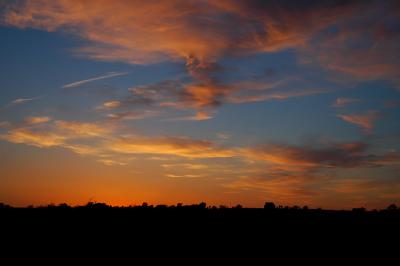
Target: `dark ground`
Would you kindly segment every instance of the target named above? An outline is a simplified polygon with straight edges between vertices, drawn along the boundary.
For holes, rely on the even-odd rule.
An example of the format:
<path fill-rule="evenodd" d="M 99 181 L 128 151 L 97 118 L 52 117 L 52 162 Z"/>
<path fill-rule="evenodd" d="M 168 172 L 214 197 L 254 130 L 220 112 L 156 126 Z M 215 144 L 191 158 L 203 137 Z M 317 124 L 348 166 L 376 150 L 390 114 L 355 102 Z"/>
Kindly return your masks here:
<path fill-rule="evenodd" d="M 103 252 L 117 248 L 129 253 L 140 250 L 172 250 L 171 256 L 188 249 L 196 254 L 226 250 L 233 252 L 230 256 L 240 255 L 244 250 L 257 251 L 258 255 L 284 251 L 291 252 L 305 249 L 309 252 L 332 252 L 342 256 L 346 252 L 355 255 L 357 250 L 362 250 L 361 256 L 372 256 L 378 254 L 378 249 L 386 254 L 385 258 L 392 255 L 399 259 L 400 227 L 400 210 L 395 208 L 378 211 L 367 211 L 363 209 L 355 209 L 351 211 L 334 211 L 315 209 L 289 208 L 209 208 L 202 204 L 176 207 L 156 206 L 121 208 L 112 207 L 99 203 L 91 203 L 85 206 L 71 208 L 65 205 L 36 208 L 0 208 L 0 223 L 2 230 L 2 243 L 17 248 L 40 248 L 44 250 L 61 248 L 65 245 L 81 250 L 95 250 Z M 154 255 L 156 259 L 158 251 Z"/>

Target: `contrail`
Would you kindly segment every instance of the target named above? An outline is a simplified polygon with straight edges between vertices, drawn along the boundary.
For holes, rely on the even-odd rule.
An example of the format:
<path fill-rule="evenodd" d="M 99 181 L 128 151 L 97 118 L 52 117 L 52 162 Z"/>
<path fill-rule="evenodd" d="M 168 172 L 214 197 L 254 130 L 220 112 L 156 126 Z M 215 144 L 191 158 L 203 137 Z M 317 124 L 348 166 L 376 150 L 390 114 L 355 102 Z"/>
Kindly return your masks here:
<path fill-rule="evenodd" d="M 109 72 L 104 75 L 96 77 L 71 83 L 64 85 L 63 88 L 74 88 L 79 86 L 83 84 L 98 80 L 110 78 L 118 76 L 121 76 L 129 74 L 128 72 Z"/>

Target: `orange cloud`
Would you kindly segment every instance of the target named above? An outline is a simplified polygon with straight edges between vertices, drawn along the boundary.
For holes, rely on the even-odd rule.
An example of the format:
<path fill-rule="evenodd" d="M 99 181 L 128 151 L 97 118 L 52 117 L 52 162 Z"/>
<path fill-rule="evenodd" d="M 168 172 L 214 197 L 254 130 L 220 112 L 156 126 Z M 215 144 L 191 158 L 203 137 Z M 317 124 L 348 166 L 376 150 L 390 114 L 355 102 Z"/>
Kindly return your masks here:
<path fill-rule="evenodd" d="M 158 137 L 150 138 L 141 136 L 129 137 L 119 137 L 120 133 L 115 130 L 118 129 L 106 124 L 92 123 L 58 120 L 50 123 L 41 123 L 27 124 L 21 127 L 15 127 L 11 125 L 7 128 L 8 133 L 0 135 L 0 139 L 15 143 L 19 143 L 43 148 L 54 147 L 60 147 L 81 155 L 89 155 L 98 157 L 99 162 L 108 165 L 121 165 L 127 163 L 127 159 L 131 158 L 130 154 L 147 154 L 167 156 L 175 156 L 187 158 L 228 158 L 238 156 L 235 151 L 227 148 L 219 147 L 212 142 L 207 140 L 198 140 L 180 137 Z M 199 167 L 193 164 L 191 169 Z M 188 168 L 189 164 L 184 166 Z"/>
<path fill-rule="evenodd" d="M 166 174 L 166 177 L 173 178 L 198 178 L 204 176 L 200 174 L 184 174 L 180 175 L 174 174 Z"/>
<path fill-rule="evenodd" d="M 283 202 L 286 204 L 302 204 L 307 205 L 316 203 L 316 199 L 323 193 L 323 189 L 321 187 L 315 188 L 314 186 L 319 184 L 323 180 L 320 175 L 317 179 L 314 175 L 298 173 L 294 174 L 293 173 L 287 174 L 285 171 L 278 168 L 273 168 L 261 173 L 250 175 L 245 175 L 231 182 L 225 184 L 224 187 L 235 190 L 240 190 L 244 191 L 249 190 L 253 192 L 260 191 L 276 202 Z"/>
<path fill-rule="evenodd" d="M 313 34 L 352 14 L 357 5 L 352 3 L 316 3 L 312 5 L 297 5 L 295 9 L 285 3 L 266 2 L 262 4 L 257 1 L 186 1 L 182 0 L 164 1 L 130 1 L 116 0 L 111 3 L 106 0 L 90 1 L 78 0 L 74 1 L 62 0 L 53 1 L 39 0 L 26 0 L 20 5 L 10 6 L 5 13 L 4 20 L 7 24 L 23 28 L 30 27 L 53 31 L 61 29 L 74 33 L 94 43 L 79 50 L 93 58 L 103 60 L 122 61 L 134 63 L 152 63 L 165 60 L 186 60 L 189 71 L 199 76 L 190 69 L 194 64 L 196 69 L 209 68 L 210 64 L 226 54 L 236 55 L 249 53 L 278 51 L 283 49 L 304 47 Z"/>
<path fill-rule="evenodd" d="M 162 164 L 161 166 L 168 169 L 175 169 L 173 168 L 181 169 L 198 170 L 206 169 L 210 166 L 203 164 L 199 164 L 187 163 L 183 163 L 181 164 Z"/>
<path fill-rule="evenodd" d="M 86 123 L 74 121 L 64 121 L 60 120 L 55 122 L 56 127 L 62 130 L 69 131 L 69 135 L 73 134 L 78 137 L 103 137 L 108 135 L 111 131 L 112 130 L 108 127 L 103 126 L 105 125 L 101 125 L 93 123 Z"/>
<path fill-rule="evenodd" d="M 202 61 L 211 61 L 227 53 L 233 53 L 263 51 L 274 51 L 291 47 L 296 47 L 305 43 L 310 33 L 335 22 L 349 7 L 345 5 L 326 5 L 320 4 L 315 7 L 306 6 L 295 9 L 285 8 L 285 4 L 276 6 L 272 3 L 261 5 L 255 1 L 242 2 L 238 1 L 184 1 L 180 0 L 151 2 L 118 0 L 111 3 L 105 0 L 93 1 L 73 1 L 61 0 L 53 1 L 39 0 L 33 1 L 27 0 L 20 6 L 9 9 L 5 17 L 6 23 L 20 27 L 31 27 L 44 29 L 50 31 L 61 29 L 66 29 L 98 44 L 86 47 L 83 51 L 95 59 L 114 60 L 121 60 L 136 63 L 144 63 L 160 61 L 169 58 L 189 58 L 193 56 Z"/>
<path fill-rule="evenodd" d="M 126 137 L 117 139 L 109 143 L 107 148 L 115 152 L 131 154 L 139 154 L 172 155 L 190 158 L 214 158 L 233 157 L 236 155 L 233 151 L 215 146 L 212 142 L 204 140 L 195 140 L 186 138 L 172 137 L 152 138 Z"/>
<path fill-rule="evenodd" d="M 77 35 L 90 42 L 78 51 L 94 59 L 114 61 L 122 61 L 137 64 L 146 64 L 168 60 L 184 62 L 188 73 L 194 80 L 188 83 L 179 85 L 178 100 L 164 98 L 160 106 L 199 108 L 220 105 L 226 97 L 232 96 L 231 102 L 252 102 L 306 95 L 301 92 L 287 94 L 283 93 L 231 96 L 239 90 L 230 84 L 225 84 L 212 75 L 223 69 L 217 62 L 224 57 L 277 51 L 293 48 L 313 63 L 331 70 L 349 75 L 358 80 L 385 79 L 394 81 L 399 74 L 399 65 L 395 56 L 398 49 L 399 36 L 386 19 L 396 19 L 396 15 L 386 11 L 388 16 L 372 12 L 375 8 L 374 2 L 345 1 L 285 2 L 251 0 L 247 1 L 224 0 L 218 1 L 190 1 L 180 0 L 162 1 L 116 0 L 111 3 L 107 0 L 90 1 L 80 0 L 73 1 L 63 0 L 27 0 L 17 4 L 8 4 L 2 19 L 6 24 L 22 28 L 31 27 L 50 31 L 63 30 Z M 64 85 L 71 88 L 95 80 L 125 74 L 112 72 L 105 75 Z M 152 101 L 156 96 L 144 91 L 144 96 L 131 102 Z M 369 26 L 359 28 L 356 22 L 361 18 Z M 384 17 L 381 23 L 376 23 L 378 14 L 380 18 Z M 338 28 L 338 33 L 332 30 L 333 26 Z M 358 17 L 353 14 L 363 13 Z"/>
<path fill-rule="evenodd" d="M 83 139 L 98 138 L 108 139 L 111 135 L 112 130 L 110 127 L 106 128 L 97 124 L 87 123 L 72 121 L 66 121 L 60 120 L 49 123 L 52 120 L 41 117 L 31 117 L 25 119 L 26 123 L 25 125 L 17 127 L 10 125 L 8 133 L 0 136 L 1 139 L 14 143 L 18 143 L 30 145 L 43 148 L 54 147 L 62 147 L 78 154 L 87 154 L 96 155 L 100 153 L 101 148 L 90 145 L 86 145 L 79 142 Z"/>
<path fill-rule="evenodd" d="M 213 114 L 211 112 L 203 111 L 198 111 L 195 115 L 191 116 L 180 117 L 171 119 L 171 120 L 178 121 L 199 121 L 208 120 L 212 118 L 213 118 Z"/>
<path fill-rule="evenodd" d="M 8 134 L 0 136 L 1 139 L 14 143 L 21 143 L 38 147 L 47 147 L 62 146 L 65 142 L 67 138 L 64 136 L 53 132 L 49 132 L 35 131 L 30 129 L 22 128 L 14 129 L 8 132 Z"/>
<path fill-rule="evenodd" d="M 109 114 L 106 117 L 112 121 L 129 120 L 138 120 L 156 116 L 160 115 L 160 112 L 158 111 L 146 110 L 141 110 L 139 111 L 133 111 L 121 112 Z"/>
<path fill-rule="evenodd" d="M 42 117 L 27 117 L 25 120 L 26 123 L 31 124 L 37 124 L 49 122 L 51 119 L 50 117 L 44 116 Z"/>
<path fill-rule="evenodd" d="M 381 117 L 381 114 L 377 111 L 369 111 L 363 114 L 358 114 L 338 115 L 338 117 L 345 121 L 356 125 L 368 131 L 372 130 L 375 121 Z"/>
<path fill-rule="evenodd" d="M 265 101 L 272 100 L 282 100 L 294 97 L 302 97 L 304 96 L 318 94 L 322 93 L 326 93 L 329 92 L 325 89 L 320 88 L 320 89 L 295 90 L 291 91 L 284 91 L 278 92 L 270 91 L 266 93 L 251 95 L 243 93 L 244 91 L 243 89 L 241 95 L 232 95 L 228 97 L 228 101 L 232 103 L 245 103 Z"/>

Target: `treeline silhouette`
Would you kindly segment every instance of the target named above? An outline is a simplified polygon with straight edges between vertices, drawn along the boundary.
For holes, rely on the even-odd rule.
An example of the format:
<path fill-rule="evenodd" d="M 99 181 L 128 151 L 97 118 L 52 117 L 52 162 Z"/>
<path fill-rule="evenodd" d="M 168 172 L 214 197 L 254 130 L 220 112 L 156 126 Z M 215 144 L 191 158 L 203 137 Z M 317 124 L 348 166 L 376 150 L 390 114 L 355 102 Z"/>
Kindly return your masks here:
<path fill-rule="evenodd" d="M 301 207 L 297 205 L 291 206 L 276 205 L 272 202 L 265 202 L 264 207 L 262 208 L 246 208 L 239 204 L 230 207 L 223 205 L 216 206 L 214 205 L 208 205 L 204 202 L 197 204 L 193 204 L 185 205 L 181 203 L 177 203 L 176 205 L 167 205 L 163 204 L 155 205 L 150 205 L 146 202 L 144 202 L 140 205 L 118 206 L 114 206 L 101 202 L 90 201 L 84 205 L 71 206 L 66 203 L 43 205 L 35 206 L 31 205 L 24 207 L 16 207 L 0 202 L 0 209 L 59 209 L 63 210 L 68 209 L 117 209 L 144 210 L 142 209 L 151 210 L 151 209 L 158 210 L 171 210 L 175 209 L 186 210 L 230 210 L 240 210 L 244 209 L 251 210 L 259 210 L 263 209 L 264 212 L 294 212 L 298 213 L 302 212 L 339 213 L 350 213 L 348 212 L 357 213 L 400 213 L 400 208 L 395 204 L 391 204 L 386 208 L 378 210 L 377 209 L 369 210 L 363 207 L 352 208 L 351 210 L 326 210 L 321 208 L 311 209 L 306 205 Z"/>
<path fill-rule="evenodd" d="M 42 206 L 13 207 L 0 202 L 0 226 L 3 234 L 8 234 L 11 240 L 26 239 L 31 246 L 36 245 L 35 241 L 46 236 L 48 243 L 58 243 L 66 239 L 75 243 L 77 239 L 85 239 L 91 243 L 104 243 L 104 239 L 112 239 L 106 243 L 121 243 L 125 241 L 144 243 L 149 247 L 153 246 L 156 238 L 159 245 L 171 246 L 170 241 L 177 240 L 182 244 L 203 241 L 208 242 L 213 241 L 214 245 L 228 245 L 232 243 L 238 243 L 244 247 L 249 243 L 271 243 L 275 246 L 302 245 L 302 241 L 312 239 L 316 246 L 320 243 L 327 243 L 334 239 L 348 245 L 352 246 L 356 243 L 371 243 L 373 239 L 381 239 L 377 243 L 384 241 L 397 241 L 400 234 L 400 208 L 394 204 L 380 210 L 367 210 L 363 208 L 354 208 L 350 210 L 333 210 L 315 209 L 304 206 L 286 206 L 276 205 L 272 202 L 266 202 L 263 208 L 246 208 L 239 204 L 232 207 L 224 206 L 211 206 L 203 202 L 196 204 L 186 205 L 179 203 L 175 205 L 152 205 L 145 203 L 140 205 L 124 206 L 114 206 L 104 203 L 91 201 L 86 204 L 77 206 L 71 206 L 65 203 Z M 353 239 L 347 243 L 342 242 L 346 239 Z"/>

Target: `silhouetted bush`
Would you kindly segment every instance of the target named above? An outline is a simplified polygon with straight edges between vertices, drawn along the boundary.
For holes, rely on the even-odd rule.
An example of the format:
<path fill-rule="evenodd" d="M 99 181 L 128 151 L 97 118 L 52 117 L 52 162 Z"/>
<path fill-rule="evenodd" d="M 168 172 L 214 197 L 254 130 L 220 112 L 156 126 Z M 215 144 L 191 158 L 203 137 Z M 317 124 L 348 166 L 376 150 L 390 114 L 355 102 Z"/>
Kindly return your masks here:
<path fill-rule="evenodd" d="M 11 206 L 3 203 L 0 203 L 0 209 L 7 208 L 11 208 Z"/>
<path fill-rule="evenodd" d="M 112 207 L 104 203 L 93 202 L 89 202 L 83 207 L 91 209 L 105 209 L 110 208 Z"/>
<path fill-rule="evenodd" d="M 354 208 L 353 207 L 352 212 L 357 213 L 363 213 L 367 210 L 363 207 L 359 208 Z"/>
<path fill-rule="evenodd" d="M 70 209 L 72 207 L 70 206 L 69 205 L 65 203 L 62 203 L 58 205 L 58 208 L 66 209 Z"/>
<path fill-rule="evenodd" d="M 275 210 L 276 207 L 274 203 L 272 202 L 265 202 L 264 207 L 265 210 Z"/>

